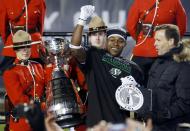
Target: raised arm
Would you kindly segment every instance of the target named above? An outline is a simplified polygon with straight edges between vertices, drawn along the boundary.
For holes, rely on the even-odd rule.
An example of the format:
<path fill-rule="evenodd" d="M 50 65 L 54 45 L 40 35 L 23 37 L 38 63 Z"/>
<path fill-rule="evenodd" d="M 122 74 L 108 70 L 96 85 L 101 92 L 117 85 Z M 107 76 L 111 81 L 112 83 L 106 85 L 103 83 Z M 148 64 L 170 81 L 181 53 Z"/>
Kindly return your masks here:
<path fill-rule="evenodd" d="M 95 7 L 91 5 L 84 5 L 86 6 L 82 6 L 80 10 L 81 10 L 80 15 L 78 22 L 78 23 L 75 28 L 72 36 L 72 40 L 71 41 L 72 45 L 76 46 L 80 46 L 82 38 L 83 29 L 85 24 L 86 24 L 87 19 L 94 14 Z"/>
<path fill-rule="evenodd" d="M 72 45 L 76 46 L 80 46 L 81 44 L 82 39 L 83 29 L 84 26 L 82 25 L 77 24 L 72 35 L 72 37 L 71 41 Z"/>
<path fill-rule="evenodd" d="M 73 33 L 70 46 L 69 46 L 71 50 L 72 55 L 77 58 L 78 61 L 80 62 L 84 62 L 86 55 L 86 54 L 84 50 L 81 46 L 82 36 L 84 25 L 85 25 L 88 18 L 93 15 L 95 9 L 94 6 L 90 5 L 86 5 L 81 7 L 80 17 L 79 18 L 78 23 L 75 28 Z"/>

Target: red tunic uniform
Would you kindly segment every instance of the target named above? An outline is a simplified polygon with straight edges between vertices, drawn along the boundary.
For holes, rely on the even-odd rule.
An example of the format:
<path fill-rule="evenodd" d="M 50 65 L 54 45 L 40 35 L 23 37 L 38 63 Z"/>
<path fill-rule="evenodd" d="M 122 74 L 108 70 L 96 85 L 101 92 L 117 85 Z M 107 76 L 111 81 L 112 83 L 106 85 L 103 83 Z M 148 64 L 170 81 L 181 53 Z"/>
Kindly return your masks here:
<path fill-rule="evenodd" d="M 44 93 L 45 85 L 45 77 L 44 72 L 42 67 L 39 63 L 35 62 L 31 62 L 30 66 L 23 65 L 21 64 L 17 64 L 13 67 L 5 71 L 3 75 L 4 84 L 5 84 L 6 91 L 13 105 L 15 106 L 19 104 L 28 103 L 30 102 L 31 98 L 34 98 L 34 93 L 35 95 L 35 97 L 41 98 Z M 31 128 L 24 118 L 20 118 L 18 122 L 14 122 L 12 117 L 10 117 L 10 130 L 13 131 L 29 131 L 33 130 Z M 27 92 L 26 93 L 26 89 L 31 88 L 29 87 L 33 87 Z M 16 60 L 15 63 L 18 63 L 18 60 Z M 32 73 L 33 75 L 35 77 L 32 77 Z M 35 84 L 34 82 L 35 79 Z M 30 67 L 30 71 L 29 69 Z"/>
<path fill-rule="evenodd" d="M 26 26 L 26 19 L 27 19 L 29 34 L 30 32 L 30 30 L 34 30 L 36 29 L 39 31 L 33 31 L 31 34 L 32 39 L 33 41 L 37 41 L 41 40 L 42 35 L 44 28 L 43 30 L 44 25 L 45 9 L 46 9 L 45 2 L 44 0 L 30 0 L 29 5 L 28 3 L 27 10 L 28 14 L 27 16 L 25 11 L 21 17 L 20 17 L 19 21 L 15 23 L 14 20 L 22 11 L 22 7 L 23 8 L 25 4 L 24 0 L 1 0 L 0 9 L 0 21 L 1 19 L 0 26 L 0 33 L 1 35 L 5 46 L 12 45 L 12 36 L 11 34 L 7 35 L 8 30 L 9 26 L 9 22 L 10 22 L 12 26 Z M 2 55 L 7 56 L 15 57 L 16 55 L 12 48 L 4 48 L 2 54 Z M 38 50 L 38 46 L 40 45 L 32 45 L 31 52 L 31 58 L 37 58 L 39 57 Z M 25 0 L 27 1 L 29 0 Z"/>
<path fill-rule="evenodd" d="M 153 24 L 155 26 L 162 24 L 175 24 L 179 27 L 181 35 L 181 36 L 185 33 L 187 24 L 187 20 L 185 11 L 182 5 L 180 0 L 161 0 L 159 4 L 158 5 L 158 10 L 156 15 L 155 20 Z M 153 6 L 156 1 L 157 0 L 145 0 L 147 1 L 141 0 L 134 0 L 134 2 L 131 7 L 128 14 L 128 17 L 126 25 L 127 29 L 132 37 L 135 39 L 137 23 L 142 16 L 144 15 L 147 10 Z M 157 57 L 157 53 L 154 46 L 154 37 L 148 37 L 142 44 L 142 42 L 144 38 L 142 31 L 141 31 L 136 41 L 137 41 L 135 48 L 134 46 L 133 54 L 134 56 L 151 57 Z M 145 24 L 148 23 L 150 24 L 152 22 L 155 10 L 155 7 L 146 17 L 144 21 Z"/>

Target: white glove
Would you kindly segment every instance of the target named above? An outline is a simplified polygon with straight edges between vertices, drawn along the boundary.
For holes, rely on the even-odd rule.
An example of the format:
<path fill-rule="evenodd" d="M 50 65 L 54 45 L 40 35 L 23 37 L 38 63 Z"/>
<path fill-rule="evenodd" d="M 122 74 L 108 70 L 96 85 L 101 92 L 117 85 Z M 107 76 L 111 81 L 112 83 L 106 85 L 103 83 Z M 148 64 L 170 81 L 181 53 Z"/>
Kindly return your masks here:
<path fill-rule="evenodd" d="M 94 14 L 95 8 L 95 6 L 89 5 L 84 5 L 86 6 L 82 6 L 80 10 L 81 10 L 79 19 L 78 23 L 79 25 L 83 25 L 84 26 L 86 22 L 87 19 Z"/>

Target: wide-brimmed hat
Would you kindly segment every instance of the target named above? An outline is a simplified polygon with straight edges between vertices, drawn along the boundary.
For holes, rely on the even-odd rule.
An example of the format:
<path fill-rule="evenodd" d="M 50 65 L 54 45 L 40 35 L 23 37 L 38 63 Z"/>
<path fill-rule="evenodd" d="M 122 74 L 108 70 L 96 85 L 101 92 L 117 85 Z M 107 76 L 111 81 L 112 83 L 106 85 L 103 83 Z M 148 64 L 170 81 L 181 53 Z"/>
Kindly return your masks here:
<path fill-rule="evenodd" d="M 118 36 L 125 40 L 126 42 L 127 38 L 126 30 L 120 27 L 114 27 L 116 28 L 111 28 L 108 30 L 107 31 L 107 38 L 111 37 L 112 36 Z"/>
<path fill-rule="evenodd" d="M 22 30 L 18 30 L 13 36 L 12 41 L 13 39 L 13 45 L 6 46 L 3 48 L 14 48 L 26 46 L 37 44 L 41 43 L 41 41 L 36 41 L 32 42 L 30 34 Z"/>
<path fill-rule="evenodd" d="M 102 19 L 98 16 L 94 16 L 91 20 L 88 26 L 89 28 L 89 33 L 95 32 L 104 31 L 108 28 L 107 27 Z"/>

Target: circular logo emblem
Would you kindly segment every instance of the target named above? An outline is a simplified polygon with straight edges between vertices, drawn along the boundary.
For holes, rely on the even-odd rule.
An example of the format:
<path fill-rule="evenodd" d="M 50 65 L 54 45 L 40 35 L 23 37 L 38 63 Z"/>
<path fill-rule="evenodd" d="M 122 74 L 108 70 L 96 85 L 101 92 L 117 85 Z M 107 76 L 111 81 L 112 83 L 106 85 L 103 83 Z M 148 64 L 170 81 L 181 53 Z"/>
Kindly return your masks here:
<path fill-rule="evenodd" d="M 141 108 L 144 102 L 144 98 L 142 92 L 135 86 L 131 84 L 130 85 L 128 84 L 124 84 L 120 86 L 119 86 L 116 91 L 115 93 L 115 97 L 118 104 L 123 108 L 129 111 L 135 111 Z"/>
<path fill-rule="evenodd" d="M 121 70 L 116 68 L 113 68 L 109 71 L 110 73 L 113 77 L 116 77 L 121 74 Z"/>

